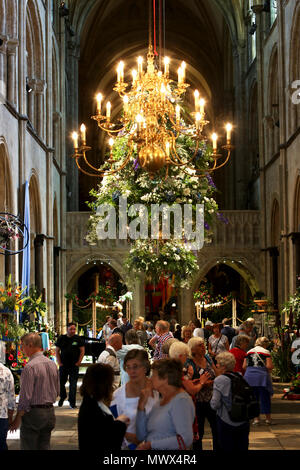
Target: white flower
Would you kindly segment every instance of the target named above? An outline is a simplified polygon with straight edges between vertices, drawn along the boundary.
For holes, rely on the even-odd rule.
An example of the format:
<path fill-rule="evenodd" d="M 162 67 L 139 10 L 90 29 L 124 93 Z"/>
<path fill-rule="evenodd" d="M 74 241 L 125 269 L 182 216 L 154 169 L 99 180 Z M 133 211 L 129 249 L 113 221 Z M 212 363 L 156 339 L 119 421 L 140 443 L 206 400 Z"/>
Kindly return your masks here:
<path fill-rule="evenodd" d="M 183 193 L 185 196 L 189 196 L 191 192 L 189 188 L 185 188 L 183 191 Z"/>
<path fill-rule="evenodd" d="M 182 199 L 178 198 L 177 198 L 175 202 L 180 203 L 182 203 Z"/>

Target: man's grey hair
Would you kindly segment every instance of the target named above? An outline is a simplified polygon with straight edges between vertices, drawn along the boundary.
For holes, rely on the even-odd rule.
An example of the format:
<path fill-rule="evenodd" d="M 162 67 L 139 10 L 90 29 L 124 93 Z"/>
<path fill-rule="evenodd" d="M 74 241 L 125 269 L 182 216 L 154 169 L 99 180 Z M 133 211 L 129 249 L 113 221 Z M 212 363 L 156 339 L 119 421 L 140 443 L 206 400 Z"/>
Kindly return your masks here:
<path fill-rule="evenodd" d="M 42 348 L 42 341 L 41 337 L 38 333 L 32 332 L 30 333 L 28 333 L 22 336 L 21 341 L 27 346 L 31 345 L 35 348 Z"/>

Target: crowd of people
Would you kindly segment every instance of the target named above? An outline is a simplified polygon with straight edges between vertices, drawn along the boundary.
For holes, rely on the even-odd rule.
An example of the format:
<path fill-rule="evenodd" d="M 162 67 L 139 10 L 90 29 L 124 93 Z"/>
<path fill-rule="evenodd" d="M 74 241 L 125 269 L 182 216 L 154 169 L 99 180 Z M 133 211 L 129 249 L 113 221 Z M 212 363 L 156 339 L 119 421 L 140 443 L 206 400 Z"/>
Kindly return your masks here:
<path fill-rule="evenodd" d="M 207 320 L 203 328 L 197 319 L 184 326 L 160 318 L 154 326 L 140 317 L 131 324 L 125 315 L 117 318 L 107 317 L 102 330 L 102 339 L 105 343 L 105 349 L 100 355 L 96 363 L 89 366 L 84 376 L 80 390 L 82 400 L 78 415 L 78 437 L 80 450 L 92 450 L 101 446 L 102 450 L 182 450 L 187 449 L 202 450 L 205 421 L 210 425 L 214 451 L 248 450 L 250 424 L 248 419 L 234 421 L 230 412 L 233 401 L 232 375 L 238 373 L 251 387 L 267 424 L 271 423 L 272 370 L 273 366 L 267 338 L 259 337 L 252 318 L 248 319 L 237 329 L 232 328 L 228 319 L 217 325 Z M 76 409 L 76 397 L 78 373 L 84 354 L 84 345 L 80 336 L 76 334 L 76 325 L 72 322 L 67 325 L 67 333 L 56 340 L 56 364 L 42 354 L 41 336 L 35 332 L 22 337 L 22 347 L 29 360 L 21 375 L 21 386 L 18 404 L 16 408 L 11 371 L 0 364 L 0 394 L 7 398 L 0 400 L 0 449 L 7 449 L 6 438 L 8 430 L 14 431 L 20 427 L 20 444 L 22 450 L 50 450 L 51 431 L 55 428 L 55 415 L 53 406 L 59 396 L 58 406 L 62 406 L 67 397 L 65 386 L 69 379 L 69 406 Z M 261 422 L 258 414 L 252 422 L 255 426 Z"/>

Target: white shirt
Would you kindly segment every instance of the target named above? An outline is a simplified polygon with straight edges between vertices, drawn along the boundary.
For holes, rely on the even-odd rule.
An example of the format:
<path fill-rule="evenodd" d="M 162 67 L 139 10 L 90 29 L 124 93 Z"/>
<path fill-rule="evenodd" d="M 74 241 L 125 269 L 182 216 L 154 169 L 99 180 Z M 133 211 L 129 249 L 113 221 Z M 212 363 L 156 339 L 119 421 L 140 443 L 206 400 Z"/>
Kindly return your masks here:
<path fill-rule="evenodd" d="M 7 367 L 0 363 L 0 419 L 8 419 L 8 409 L 13 410 L 15 409 L 15 398 L 14 381 L 12 373 Z"/>
<path fill-rule="evenodd" d="M 139 400 L 139 397 L 134 397 L 130 398 L 126 396 L 126 384 L 116 390 L 113 395 L 113 399 L 110 406 L 116 405 L 117 411 L 118 416 L 124 414 L 130 418 L 130 422 L 127 428 L 127 432 L 131 433 L 136 434 L 136 420 L 137 408 Z M 153 391 L 154 397 L 149 397 L 146 404 L 145 408 L 145 412 L 147 416 L 148 416 L 154 405 L 159 402 L 159 394 L 157 391 Z M 123 443 L 122 448 L 125 448 L 129 445 L 125 438 Z"/>
<path fill-rule="evenodd" d="M 115 374 L 113 388 L 115 389 L 119 387 L 120 383 L 120 367 L 118 358 L 116 356 L 116 352 L 114 348 L 112 346 L 108 345 L 106 349 L 107 349 L 111 350 L 114 355 L 110 354 L 107 350 L 104 350 L 100 355 L 97 361 L 98 363 L 109 364 L 114 370 Z"/>

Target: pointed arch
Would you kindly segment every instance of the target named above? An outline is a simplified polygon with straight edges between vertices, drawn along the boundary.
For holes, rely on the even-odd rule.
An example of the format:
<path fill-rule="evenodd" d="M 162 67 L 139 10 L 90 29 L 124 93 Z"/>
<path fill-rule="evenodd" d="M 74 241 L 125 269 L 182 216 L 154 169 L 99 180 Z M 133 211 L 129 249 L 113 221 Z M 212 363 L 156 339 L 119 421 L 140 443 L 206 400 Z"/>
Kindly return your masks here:
<path fill-rule="evenodd" d="M 273 155 L 279 151 L 279 93 L 278 70 L 278 49 L 277 44 L 275 44 L 272 51 L 270 58 L 269 64 L 268 83 L 268 107 L 267 116 L 269 125 L 268 126 L 267 153 L 269 161 L 273 156 Z"/>
<path fill-rule="evenodd" d="M 31 175 L 29 182 L 29 189 L 30 211 L 30 284 L 36 284 L 36 261 L 35 240 L 36 236 L 41 233 L 42 229 L 41 216 L 41 204 L 39 184 L 38 177 L 35 171 L 36 170 L 32 170 Z"/>
<path fill-rule="evenodd" d="M 11 175 L 12 175 L 8 148 L 6 142 L 4 138 L 0 136 L 0 212 L 13 212 L 12 180 Z M 12 267 L 7 265 L 5 258 L 5 256 L 0 256 L 0 282 L 4 282 L 6 277 L 11 271 Z"/>
<path fill-rule="evenodd" d="M 294 195 L 295 193 L 294 200 L 294 211 L 293 230 L 295 232 L 300 232 L 300 176 L 298 176 L 296 181 L 295 190 Z"/>
<path fill-rule="evenodd" d="M 289 63 L 289 73 L 290 93 L 293 94 L 296 90 L 292 86 L 293 82 L 300 79 L 300 56 L 299 58 L 300 39 L 299 35 L 300 29 L 300 4 L 298 1 L 293 14 L 293 20 L 291 30 L 290 42 Z M 293 103 L 292 99 L 288 99 L 289 107 L 289 120 L 288 125 L 289 135 L 292 135 L 300 126 L 300 116 L 299 105 Z"/>

